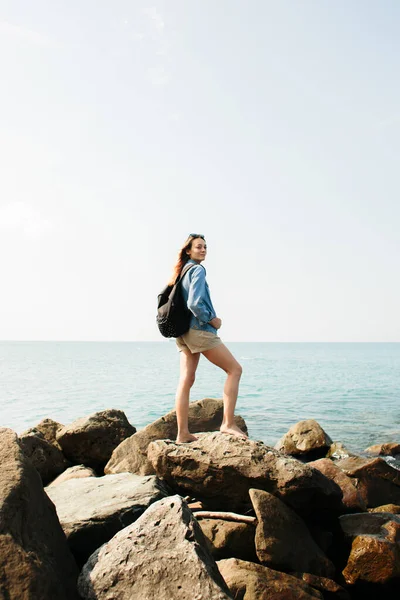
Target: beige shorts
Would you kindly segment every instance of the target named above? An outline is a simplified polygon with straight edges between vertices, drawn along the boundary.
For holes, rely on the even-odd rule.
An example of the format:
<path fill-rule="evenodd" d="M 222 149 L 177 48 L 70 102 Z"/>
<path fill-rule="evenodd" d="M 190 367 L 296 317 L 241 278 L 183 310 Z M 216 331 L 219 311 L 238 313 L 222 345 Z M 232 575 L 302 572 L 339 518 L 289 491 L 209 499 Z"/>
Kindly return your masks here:
<path fill-rule="evenodd" d="M 176 343 L 179 351 L 188 350 L 193 354 L 209 350 L 223 343 L 220 338 L 214 333 L 207 331 L 194 329 L 190 328 L 189 331 L 176 339 Z"/>

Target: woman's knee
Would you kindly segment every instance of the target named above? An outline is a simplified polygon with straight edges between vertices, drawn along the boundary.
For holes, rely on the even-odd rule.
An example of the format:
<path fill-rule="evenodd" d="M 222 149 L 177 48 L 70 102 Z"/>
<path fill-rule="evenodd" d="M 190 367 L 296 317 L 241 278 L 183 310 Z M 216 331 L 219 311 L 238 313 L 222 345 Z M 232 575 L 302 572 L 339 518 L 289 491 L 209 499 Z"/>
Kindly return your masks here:
<path fill-rule="evenodd" d="M 181 375 L 181 383 L 185 386 L 192 387 L 195 381 L 195 373 L 190 372 L 186 372 Z"/>
<path fill-rule="evenodd" d="M 231 367 L 229 370 L 229 374 L 230 374 L 240 379 L 243 371 L 242 366 L 237 362 L 235 362 Z"/>

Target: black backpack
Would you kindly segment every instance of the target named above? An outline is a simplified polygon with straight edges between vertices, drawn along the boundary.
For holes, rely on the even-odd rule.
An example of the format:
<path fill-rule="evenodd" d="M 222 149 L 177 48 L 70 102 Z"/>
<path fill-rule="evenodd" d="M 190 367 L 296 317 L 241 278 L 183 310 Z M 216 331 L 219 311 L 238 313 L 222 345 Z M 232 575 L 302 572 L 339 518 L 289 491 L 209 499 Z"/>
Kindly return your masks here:
<path fill-rule="evenodd" d="M 156 321 L 160 332 L 163 336 L 168 338 L 181 336 L 189 330 L 192 313 L 187 307 L 182 294 L 181 283 L 184 276 L 192 267 L 197 266 L 197 264 L 190 263 L 184 266 L 174 285 L 167 285 L 158 296 L 158 307 Z"/>

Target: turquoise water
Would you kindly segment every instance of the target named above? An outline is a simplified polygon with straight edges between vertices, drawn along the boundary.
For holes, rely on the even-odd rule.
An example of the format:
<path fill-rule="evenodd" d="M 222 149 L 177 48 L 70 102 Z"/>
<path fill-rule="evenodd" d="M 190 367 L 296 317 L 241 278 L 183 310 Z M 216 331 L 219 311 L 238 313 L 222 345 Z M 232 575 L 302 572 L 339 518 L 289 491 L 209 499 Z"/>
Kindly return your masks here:
<path fill-rule="evenodd" d="M 341 441 L 352 451 L 361 451 L 371 444 L 383 442 L 400 442 L 400 344 L 260 343 L 231 343 L 227 345 L 244 367 L 237 410 L 246 419 L 251 437 L 272 445 L 297 421 L 308 418 L 316 419 L 334 440 Z M 0 342 L 0 425 L 10 427 L 20 433 L 46 416 L 65 424 L 79 417 L 107 408 L 123 409 L 132 424 L 140 428 L 172 409 L 179 372 L 179 358 L 174 342 Z M 222 397 L 224 373 L 201 357 L 191 399 L 196 400 L 205 397 Z"/>

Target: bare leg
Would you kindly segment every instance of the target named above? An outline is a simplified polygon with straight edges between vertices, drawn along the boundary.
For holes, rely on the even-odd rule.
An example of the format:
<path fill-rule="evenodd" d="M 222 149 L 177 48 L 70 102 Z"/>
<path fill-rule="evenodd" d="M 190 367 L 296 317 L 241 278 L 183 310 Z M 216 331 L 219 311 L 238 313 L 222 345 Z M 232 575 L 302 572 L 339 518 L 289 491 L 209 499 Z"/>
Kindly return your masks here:
<path fill-rule="evenodd" d="M 224 387 L 224 393 L 223 397 L 224 405 L 224 412 L 223 421 L 219 431 L 242 437 L 247 437 L 245 433 L 234 423 L 234 412 L 237 400 L 239 384 L 242 372 L 242 367 L 236 360 L 228 349 L 224 344 L 221 344 L 210 350 L 205 351 L 202 353 L 209 361 L 223 369 L 227 374 L 227 378 Z"/>
<path fill-rule="evenodd" d="M 176 441 L 177 443 L 181 443 L 193 441 L 197 439 L 194 435 L 190 434 L 188 427 L 188 414 L 190 390 L 195 380 L 195 374 L 200 358 L 200 353 L 195 353 L 193 354 L 188 351 L 181 351 L 180 364 L 180 378 L 176 395 L 176 411 L 178 430 Z"/>

